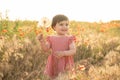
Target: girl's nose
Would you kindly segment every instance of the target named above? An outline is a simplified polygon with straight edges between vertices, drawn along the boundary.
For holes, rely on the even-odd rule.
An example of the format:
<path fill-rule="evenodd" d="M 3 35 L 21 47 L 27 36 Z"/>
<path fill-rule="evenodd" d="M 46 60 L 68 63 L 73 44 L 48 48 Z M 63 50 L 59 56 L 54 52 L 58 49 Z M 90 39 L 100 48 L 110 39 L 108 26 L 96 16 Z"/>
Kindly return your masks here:
<path fill-rule="evenodd" d="M 64 28 L 68 28 L 68 26 L 66 25 L 64 25 Z"/>

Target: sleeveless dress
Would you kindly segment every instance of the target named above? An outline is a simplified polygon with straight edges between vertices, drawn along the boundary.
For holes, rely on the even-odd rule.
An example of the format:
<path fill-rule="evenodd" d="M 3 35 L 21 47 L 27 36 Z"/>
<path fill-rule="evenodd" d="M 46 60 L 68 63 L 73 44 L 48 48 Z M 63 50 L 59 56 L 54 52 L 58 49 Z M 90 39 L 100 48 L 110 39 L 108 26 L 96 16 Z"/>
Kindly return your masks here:
<path fill-rule="evenodd" d="M 63 72 L 67 69 L 71 69 L 73 67 L 74 63 L 74 61 L 73 56 L 64 56 L 60 58 L 56 58 L 54 55 L 54 52 L 57 51 L 62 51 L 69 50 L 69 44 L 76 39 L 75 38 L 74 36 L 64 36 L 60 37 L 54 36 L 49 36 L 48 35 L 47 40 L 50 44 L 50 49 L 51 47 L 52 52 L 48 57 L 47 63 L 45 69 L 44 73 L 48 75 L 49 77 L 53 78 L 57 76 L 59 76 L 57 75 L 61 72 Z"/>

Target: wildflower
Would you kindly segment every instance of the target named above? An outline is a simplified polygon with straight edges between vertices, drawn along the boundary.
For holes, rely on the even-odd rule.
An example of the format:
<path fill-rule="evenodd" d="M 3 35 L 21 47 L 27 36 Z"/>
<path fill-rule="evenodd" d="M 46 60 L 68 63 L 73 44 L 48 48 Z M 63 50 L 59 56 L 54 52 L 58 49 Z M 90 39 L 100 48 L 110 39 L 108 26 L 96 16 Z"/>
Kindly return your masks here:
<path fill-rule="evenodd" d="M 76 69 L 81 70 L 85 70 L 85 66 L 83 65 L 78 65 L 78 68 Z"/>
<path fill-rule="evenodd" d="M 46 32 L 49 32 L 50 30 L 50 28 L 48 26 L 46 29 Z"/>
<path fill-rule="evenodd" d="M 24 33 L 22 31 L 19 35 L 22 37 L 23 35 L 24 37 Z"/>
<path fill-rule="evenodd" d="M 36 35 L 37 35 L 43 31 L 40 29 L 37 30 L 35 30 Z"/>
<path fill-rule="evenodd" d="M 105 30 L 106 29 L 102 28 L 101 27 L 100 32 L 105 32 Z"/>
<path fill-rule="evenodd" d="M 21 32 L 23 31 L 22 28 L 19 28 L 18 31 Z"/>
<path fill-rule="evenodd" d="M 5 29 L 3 29 L 2 32 L 6 33 L 8 31 Z"/>
<path fill-rule="evenodd" d="M 86 29 L 82 28 L 81 27 L 81 31 L 84 31 Z"/>

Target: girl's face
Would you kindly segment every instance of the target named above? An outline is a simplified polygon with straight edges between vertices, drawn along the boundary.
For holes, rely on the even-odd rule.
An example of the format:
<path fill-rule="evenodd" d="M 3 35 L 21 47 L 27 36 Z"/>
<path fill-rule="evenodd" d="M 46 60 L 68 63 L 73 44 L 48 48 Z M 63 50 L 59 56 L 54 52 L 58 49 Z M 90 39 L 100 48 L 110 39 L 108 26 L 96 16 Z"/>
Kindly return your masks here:
<path fill-rule="evenodd" d="M 54 29 L 58 35 L 66 35 L 68 33 L 69 21 L 62 21 L 58 23 L 57 23 L 54 28 Z"/>

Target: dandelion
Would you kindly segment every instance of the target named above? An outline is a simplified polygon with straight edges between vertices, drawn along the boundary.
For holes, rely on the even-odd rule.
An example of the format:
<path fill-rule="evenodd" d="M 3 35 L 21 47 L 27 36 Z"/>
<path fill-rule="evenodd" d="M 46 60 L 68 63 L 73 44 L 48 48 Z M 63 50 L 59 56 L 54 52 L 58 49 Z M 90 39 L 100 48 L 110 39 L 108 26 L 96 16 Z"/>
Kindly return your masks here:
<path fill-rule="evenodd" d="M 46 27 L 46 28 L 50 26 L 51 22 L 50 21 L 47 17 L 43 17 L 38 23 L 38 27 L 42 26 L 40 27 Z"/>

